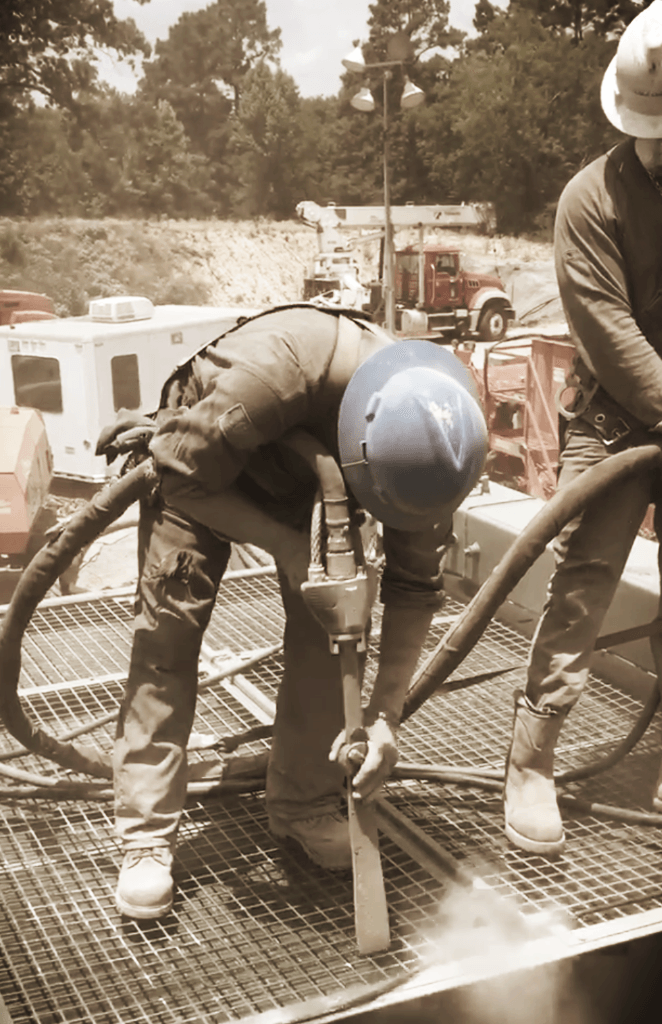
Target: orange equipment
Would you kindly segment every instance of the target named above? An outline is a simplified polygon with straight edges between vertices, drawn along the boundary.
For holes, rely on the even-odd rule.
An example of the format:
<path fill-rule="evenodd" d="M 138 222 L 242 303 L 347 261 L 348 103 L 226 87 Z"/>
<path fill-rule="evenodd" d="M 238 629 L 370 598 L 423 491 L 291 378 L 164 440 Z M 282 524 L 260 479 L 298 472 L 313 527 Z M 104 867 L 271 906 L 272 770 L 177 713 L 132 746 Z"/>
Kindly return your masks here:
<path fill-rule="evenodd" d="M 0 290 L 0 325 L 56 318 L 52 300 L 46 295 L 32 292 L 15 290 Z"/>
<path fill-rule="evenodd" d="M 0 407 L 0 435 L 3 443 L 0 447 L 0 553 L 12 555 L 23 553 L 27 549 L 32 527 L 48 493 L 52 477 L 52 458 L 43 420 L 39 412 L 33 409 L 13 407 Z"/>

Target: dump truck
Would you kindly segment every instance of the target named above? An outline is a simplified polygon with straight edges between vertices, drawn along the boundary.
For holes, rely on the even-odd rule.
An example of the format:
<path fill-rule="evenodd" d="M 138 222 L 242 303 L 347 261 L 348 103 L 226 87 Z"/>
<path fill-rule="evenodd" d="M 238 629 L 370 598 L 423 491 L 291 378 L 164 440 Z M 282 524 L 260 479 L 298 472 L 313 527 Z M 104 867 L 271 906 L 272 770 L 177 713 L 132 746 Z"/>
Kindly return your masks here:
<path fill-rule="evenodd" d="M 437 241 L 424 243 L 424 228 L 443 228 L 489 234 L 496 226 L 492 204 L 464 204 L 445 206 L 409 205 L 389 207 L 388 214 L 393 228 L 419 229 L 418 243 L 395 250 L 394 271 L 395 331 L 402 336 L 429 336 L 433 339 L 452 340 L 472 335 L 486 341 L 497 341 L 505 336 L 509 322 L 516 316 L 502 280 L 495 274 L 488 274 L 465 267 L 460 248 Z M 319 250 L 308 277 L 304 281 L 303 298 L 324 305 L 339 305 L 368 312 L 377 323 L 385 319 L 386 268 L 382 243 L 379 279 L 366 285 L 361 283 L 358 263 L 353 254 L 353 247 L 358 243 L 384 237 L 387 210 L 382 206 L 319 206 L 311 201 L 297 205 L 297 214 L 303 222 L 316 229 Z M 348 238 L 347 231 L 354 231 L 354 238 Z"/>
<path fill-rule="evenodd" d="M 464 268 L 461 251 L 457 247 L 435 243 L 412 245 L 395 252 L 395 268 L 396 329 L 406 336 L 436 333 L 451 338 L 476 336 L 483 341 L 496 341 L 505 337 L 509 322 L 516 316 L 501 279 L 497 275 L 480 273 Z"/>

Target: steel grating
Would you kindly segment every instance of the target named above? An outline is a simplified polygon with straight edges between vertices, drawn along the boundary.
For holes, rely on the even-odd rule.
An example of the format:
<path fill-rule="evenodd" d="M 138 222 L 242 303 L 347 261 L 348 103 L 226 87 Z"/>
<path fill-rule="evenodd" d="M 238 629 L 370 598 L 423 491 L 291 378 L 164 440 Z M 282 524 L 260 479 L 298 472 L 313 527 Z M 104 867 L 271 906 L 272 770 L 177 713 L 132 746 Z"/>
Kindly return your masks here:
<path fill-rule="evenodd" d="M 189 800 L 182 825 L 175 866 L 177 897 L 173 913 L 163 921 L 140 925 L 119 917 L 113 903 L 120 857 L 108 802 L 10 799 L 0 803 L 0 862 L 3 880 L 0 908 L 0 993 L 15 1024 L 233 1021 L 381 982 L 423 967 L 434 952 L 450 883 L 405 851 L 390 832 L 381 845 L 394 940 L 390 951 L 373 957 L 359 957 L 355 944 L 351 877 L 324 872 L 273 840 L 268 829 L 262 794 Z M 662 906 L 662 843 L 657 829 L 587 816 L 567 817 L 568 855 L 553 861 L 515 851 L 503 838 L 500 796 L 476 787 L 407 781 L 388 784 L 388 801 L 458 863 L 468 868 L 494 892 L 530 913 L 557 907 L 576 928 L 619 920 Z M 130 593 L 44 606 L 36 612 L 25 639 L 21 692 L 34 719 L 57 735 L 111 713 L 118 705 L 129 655 L 132 615 Z M 402 728 L 401 760 L 489 769 L 501 768 L 510 733 L 513 689 L 522 682 L 529 641 L 495 621 L 455 675 L 460 677 L 502 668 L 504 674 L 471 688 L 431 698 Z M 269 571 L 245 574 L 225 582 L 205 640 L 208 651 L 241 655 L 281 639 L 282 613 L 276 579 Z M 592 762 L 622 738 L 641 709 L 635 699 L 594 678 L 578 709 L 569 719 L 559 743 L 559 768 Z M 230 682 L 201 692 L 195 726 L 197 734 L 233 735 L 266 720 L 258 711 L 275 699 L 282 662 L 276 655 L 244 673 L 249 700 Z M 645 809 L 658 771 L 659 725 L 655 722 L 635 751 L 610 772 L 570 789 L 594 800 Z M 428 647 L 436 644 L 462 606 L 450 601 L 433 625 Z M 28 755 L 10 762 L 43 774 L 60 770 Z M 90 741 L 110 749 L 112 724 L 91 732 Z M 17 750 L 12 738 L 1 736 L 0 755 Z M 253 686 L 265 698 L 262 706 L 250 699 Z M 376 619 L 370 651 L 374 654 L 379 623 Z"/>

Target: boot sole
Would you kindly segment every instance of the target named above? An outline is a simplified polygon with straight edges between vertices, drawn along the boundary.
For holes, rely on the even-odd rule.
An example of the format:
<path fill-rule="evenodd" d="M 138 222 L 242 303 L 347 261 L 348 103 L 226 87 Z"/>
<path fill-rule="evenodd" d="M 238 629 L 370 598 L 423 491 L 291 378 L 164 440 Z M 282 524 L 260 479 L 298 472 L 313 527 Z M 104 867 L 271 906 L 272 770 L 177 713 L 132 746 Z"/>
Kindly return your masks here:
<path fill-rule="evenodd" d="M 511 843 L 524 851 L 544 855 L 552 855 L 561 853 L 565 846 L 565 834 L 559 840 L 551 841 L 544 841 L 534 840 L 518 832 L 510 825 L 506 822 L 504 831 L 507 838 Z"/>
<path fill-rule="evenodd" d="M 159 906 L 153 907 L 146 907 L 136 906 L 123 900 L 117 892 L 115 898 L 116 907 L 120 914 L 140 920 L 149 920 L 158 918 L 166 914 L 172 908 L 173 902 L 172 898 L 167 902 Z"/>

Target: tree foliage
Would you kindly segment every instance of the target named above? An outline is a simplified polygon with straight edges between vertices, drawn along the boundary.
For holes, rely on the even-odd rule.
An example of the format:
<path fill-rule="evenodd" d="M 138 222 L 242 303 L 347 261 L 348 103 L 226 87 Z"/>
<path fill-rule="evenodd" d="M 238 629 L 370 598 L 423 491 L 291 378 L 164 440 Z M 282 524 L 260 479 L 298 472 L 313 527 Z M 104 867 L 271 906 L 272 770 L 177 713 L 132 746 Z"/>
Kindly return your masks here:
<path fill-rule="evenodd" d="M 0 13 L 0 42 L 7 41 L 0 70 L 0 214 L 11 216 L 47 214 L 80 215 L 292 217 L 300 199 L 347 204 L 382 204 L 384 192 L 384 130 L 386 126 L 392 202 L 439 203 L 486 201 L 495 203 L 501 233 L 535 232 L 550 219 L 563 186 L 577 170 L 620 138 L 602 113 L 599 100 L 600 82 L 623 27 L 649 0 L 510 0 L 506 10 L 486 0 L 476 3 L 473 36 L 466 38 L 450 25 L 448 0 L 373 0 L 363 52 L 368 64 L 391 60 L 393 65 L 345 75 L 338 96 L 302 100 L 292 78 L 279 68 L 280 31 L 268 29 L 264 0 L 216 0 L 203 10 L 181 17 L 146 66 L 136 95 L 127 97 L 99 84 L 87 66 L 92 44 L 112 45 L 120 53 L 140 52 L 140 38 L 131 22 L 115 22 L 110 0 L 45 0 L 40 4 L 8 0 Z M 399 109 L 406 74 L 425 92 L 425 104 L 412 110 Z M 371 88 L 376 108 L 370 113 L 355 111 L 349 100 L 362 85 Z M 36 107 L 29 99 L 36 89 L 48 104 Z M 382 116 L 385 85 L 388 117 Z"/>
<path fill-rule="evenodd" d="M 233 170 L 233 188 L 229 205 L 233 214 L 246 217 L 268 214 L 278 217 L 290 217 L 299 198 L 300 162 L 303 148 L 302 135 L 298 119 L 300 99 L 294 80 L 282 70 L 272 71 L 265 62 L 261 62 L 246 75 L 242 96 L 237 114 L 233 122 L 232 133 L 228 149 L 228 164 Z"/>
<path fill-rule="evenodd" d="M 198 12 L 185 12 L 171 29 L 167 39 L 156 44 L 155 58 L 146 65 L 144 87 L 147 93 L 155 93 L 171 102 L 183 123 L 188 122 L 188 131 L 197 122 L 206 123 L 207 118 L 215 115 L 221 106 L 219 96 L 225 89 L 229 92 L 235 114 L 238 109 L 243 81 L 251 69 L 261 62 L 275 59 L 281 46 L 280 29 L 268 30 L 265 0 L 218 0 Z M 201 98 L 193 111 L 186 110 L 195 93 Z"/>
<path fill-rule="evenodd" d="M 115 16 L 112 0 L 2 0 L 0 7 L 0 96 L 5 105 L 24 102 L 33 94 L 39 94 L 50 104 L 60 107 L 73 107 L 79 89 L 89 89 L 96 77 L 94 61 L 95 49 L 99 47 L 112 49 L 123 57 L 131 58 L 138 53 L 149 54 L 149 45 L 131 20 L 120 20 Z M 137 0 L 142 4 L 149 0 Z"/>
<path fill-rule="evenodd" d="M 569 34 L 575 44 L 582 41 L 589 30 L 602 37 L 606 37 L 611 33 L 621 34 L 626 25 L 653 0 L 592 0 L 511 0 L 511 10 L 523 10 L 535 17 L 544 28 Z"/>
<path fill-rule="evenodd" d="M 397 41 L 388 45 L 396 37 L 407 36 L 411 45 L 411 56 L 404 63 L 418 61 L 425 53 L 435 48 L 458 47 L 464 37 L 464 33 L 449 26 L 450 4 L 447 0 L 377 0 L 369 6 L 370 16 L 368 21 L 369 37 L 367 52 L 370 61 L 377 60 L 401 59 Z"/>

